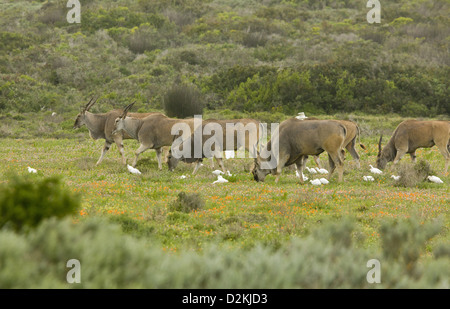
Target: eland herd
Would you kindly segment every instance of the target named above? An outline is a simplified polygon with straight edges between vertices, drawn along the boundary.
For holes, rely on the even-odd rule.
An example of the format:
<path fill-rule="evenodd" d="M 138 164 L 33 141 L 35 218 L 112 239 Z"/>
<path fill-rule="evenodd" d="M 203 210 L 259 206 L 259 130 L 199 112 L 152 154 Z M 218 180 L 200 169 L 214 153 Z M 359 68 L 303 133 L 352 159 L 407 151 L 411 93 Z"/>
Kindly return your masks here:
<path fill-rule="evenodd" d="M 255 119 L 232 119 L 228 120 L 206 119 L 175 119 L 158 112 L 146 113 L 130 113 L 133 103 L 123 109 L 116 109 L 109 112 L 96 114 L 89 111 L 98 99 L 92 98 L 80 111 L 75 120 L 74 129 L 86 125 L 92 139 L 104 139 L 105 143 L 96 165 L 100 164 L 113 143 L 117 144 L 123 165 L 127 165 L 130 172 L 134 171 L 140 154 L 149 149 L 155 149 L 159 170 L 162 170 L 162 150 L 170 149 L 165 156 L 170 172 L 175 169 L 179 161 L 195 164 L 193 175 L 197 172 L 204 158 L 210 158 L 213 168 L 215 159 L 224 174 L 226 171 L 221 155 L 225 151 L 246 150 L 254 160 L 251 172 L 255 181 L 263 181 L 268 174 L 274 175 L 277 183 L 284 167 L 292 165 L 296 168 L 296 174 L 302 183 L 307 179 L 303 173 L 303 169 L 312 170 L 305 166 L 308 157 L 313 156 L 319 170 L 326 171 L 320 164 L 318 157 L 322 152 L 327 152 L 329 165 L 328 180 L 337 172 L 339 182 L 343 181 L 344 162 L 345 150 L 347 150 L 360 168 L 359 156 L 355 148 L 357 142 L 363 150 L 367 148 L 360 142 L 360 128 L 355 122 L 346 120 L 324 120 L 299 116 L 288 119 L 272 127 L 270 140 L 264 144 L 263 138 L 267 132 L 266 125 Z M 389 161 L 396 165 L 405 154 L 409 154 L 414 163 L 416 157 L 415 151 L 419 148 L 429 148 L 436 145 L 445 160 L 444 173 L 447 173 L 450 161 L 450 122 L 435 120 L 426 121 L 416 120 L 405 120 L 398 125 L 389 141 L 382 147 L 382 135 L 379 140 L 376 167 L 370 168 L 381 172 Z M 127 162 L 124 152 L 123 139 L 136 139 L 140 144 L 130 167 Z"/>

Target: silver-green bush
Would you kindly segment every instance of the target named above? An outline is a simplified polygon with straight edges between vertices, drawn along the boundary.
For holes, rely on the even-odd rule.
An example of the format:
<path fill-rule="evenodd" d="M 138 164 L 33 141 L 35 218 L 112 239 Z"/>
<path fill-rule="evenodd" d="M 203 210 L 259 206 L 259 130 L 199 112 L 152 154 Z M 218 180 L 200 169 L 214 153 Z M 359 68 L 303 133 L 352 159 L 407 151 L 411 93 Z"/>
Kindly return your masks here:
<path fill-rule="evenodd" d="M 44 221 L 33 233 L 16 234 L 8 230 L 0 231 L 0 288 L 215 288 L 261 288 L 272 289 L 295 288 L 448 288 L 450 255 L 440 244 L 440 255 L 429 254 L 418 263 L 419 254 L 424 255 L 426 241 L 440 231 L 440 225 L 435 223 L 418 224 L 414 219 L 386 221 L 380 229 L 384 247 L 379 250 L 360 248 L 354 240 L 355 226 L 351 220 L 344 220 L 339 223 L 323 223 L 322 227 L 303 238 L 294 238 L 288 243 L 275 250 L 261 245 L 250 249 L 225 249 L 211 245 L 201 252 L 188 251 L 179 253 L 168 253 L 150 239 L 136 238 L 123 234 L 119 226 L 94 218 L 75 224 L 69 219 L 58 220 L 54 218 Z M 368 284 L 366 276 L 369 269 L 366 264 L 369 259 L 378 259 L 381 264 L 381 283 Z M 80 260 L 81 283 L 70 284 L 65 280 L 69 269 L 66 264 L 69 259 Z M 414 252 L 414 259 L 408 259 L 408 252 Z M 391 254 L 394 248 L 399 249 Z"/>

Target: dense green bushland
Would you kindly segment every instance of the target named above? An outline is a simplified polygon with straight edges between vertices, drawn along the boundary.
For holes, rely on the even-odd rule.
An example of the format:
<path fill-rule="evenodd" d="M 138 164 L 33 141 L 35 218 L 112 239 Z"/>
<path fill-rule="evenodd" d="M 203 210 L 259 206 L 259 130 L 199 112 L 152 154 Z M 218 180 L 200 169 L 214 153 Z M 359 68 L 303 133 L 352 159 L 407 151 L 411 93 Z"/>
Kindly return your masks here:
<path fill-rule="evenodd" d="M 102 110 L 124 106 L 133 99 L 138 110 L 164 109 L 164 98 L 176 79 L 181 75 L 183 82 L 194 83 L 201 92 L 202 100 L 208 109 L 226 108 L 244 112 L 270 111 L 290 114 L 302 111 L 318 114 L 334 114 L 340 112 L 398 113 L 410 117 L 432 117 L 450 113 L 448 78 L 449 74 L 448 44 L 450 7 L 447 1 L 442 0 L 382 2 L 381 24 L 369 24 L 366 20 L 367 9 L 364 2 L 342 1 L 240 1 L 227 0 L 207 1 L 133 1 L 127 0 L 82 2 L 81 24 L 69 24 L 66 20 L 66 1 L 4 1 L 0 16 L 0 112 L 31 112 L 50 110 L 62 113 L 74 111 L 93 94 L 101 95 Z"/>

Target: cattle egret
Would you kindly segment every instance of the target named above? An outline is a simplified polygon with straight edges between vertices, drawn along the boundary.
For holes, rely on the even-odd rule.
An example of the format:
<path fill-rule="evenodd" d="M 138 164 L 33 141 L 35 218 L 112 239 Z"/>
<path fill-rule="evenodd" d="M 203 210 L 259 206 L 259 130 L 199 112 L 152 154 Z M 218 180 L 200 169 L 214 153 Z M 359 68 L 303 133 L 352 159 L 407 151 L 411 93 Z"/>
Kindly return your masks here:
<path fill-rule="evenodd" d="M 182 175 L 181 174 L 180 179 L 185 179 L 186 177 L 186 175 Z"/>
<path fill-rule="evenodd" d="M 308 171 L 309 172 L 313 174 L 316 174 L 318 172 L 314 169 L 316 168 L 310 168 L 306 167 L 306 168 Z"/>
<path fill-rule="evenodd" d="M 443 183 L 443 182 L 439 177 L 435 176 L 429 176 L 426 178 L 432 182 L 437 183 Z"/>
<path fill-rule="evenodd" d="M 321 185 L 322 184 L 320 180 L 321 179 L 313 179 L 315 180 L 310 180 L 310 183 L 313 185 Z"/>
<path fill-rule="evenodd" d="M 321 178 L 319 179 L 322 184 L 327 184 L 330 182 L 325 178 Z"/>
<path fill-rule="evenodd" d="M 232 176 L 232 173 L 231 175 L 230 171 L 227 170 L 226 175 L 228 176 Z"/>
<path fill-rule="evenodd" d="M 56 112 L 52 112 L 51 116 L 56 116 L 58 114 Z"/>
<path fill-rule="evenodd" d="M 391 175 L 391 179 L 392 178 L 397 181 L 401 178 L 399 177 L 401 176 Z"/>
<path fill-rule="evenodd" d="M 303 120 L 309 117 L 306 117 L 304 112 L 301 112 L 297 114 L 299 115 L 295 117 L 300 120 Z"/>
<path fill-rule="evenodd" d="M 371 176 L 363 176 L 364 181 L 374 181 L 374 178 Z"/>
<path fill-rule="evenodd" d="M 328 171 L 326 169 L 322 168 L 316 168 L 317 171 L 321 174 L 328 174 Z"/>
<path fill-rule="evenodd" d="M 138 169 L 131 167 L 133 166 L 127 165 L 128 171 L 133 174 L 140 175 L 141 173 Z"/>
<path fill-rule="evenodd" d="M 382 174 L 382 171 L 380 169 L 376 168 L 371 165 L 369 165 L 370 167 L 370 171 L 375 174 Z"/>
<path fill-rule="evenodd" d="M 37 170 L 28 166 L 28 172 L 31 173 L 37 173 Z"/>
<path fill-rule="evenodd" d="M 224 174 L 224 172 L 219 170 L 214 170 L 212 173 L 215 175 L 219 176 L 220 175 Z"/>
<path fill-rule="evenodd" d="M 228 180 L 224 178 L 220 175 L 218 175 L 218 179 L 217 180 L 213 182 L 213 184 L 220 183 L 227 183 L 228 181 Z"/>

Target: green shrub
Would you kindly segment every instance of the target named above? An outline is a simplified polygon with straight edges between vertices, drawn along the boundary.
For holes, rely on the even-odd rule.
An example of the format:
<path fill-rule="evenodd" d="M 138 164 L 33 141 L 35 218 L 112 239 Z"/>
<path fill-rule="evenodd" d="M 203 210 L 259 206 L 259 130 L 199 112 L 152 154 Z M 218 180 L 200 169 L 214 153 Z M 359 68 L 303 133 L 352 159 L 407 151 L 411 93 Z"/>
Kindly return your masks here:
<path fill-rule="evenodd" d="M 203 113 L 204 104 L 202 100 L 200 92 L 195 85 L 186 83 L 176 83 L 172 87 L 166 94 L 164 98 L 164 108 L 166 115 L 170 117 L 185 118 L 193 117 L 195 115 L 202 115 Z"/>
<path fill-rule="evenodd" d="M 429 116 L 429 112 L 428 108 L 424 105 L 420 103 L 412 102 L 408 102 L 408 103 L 401 107 L 401 112 L 404 116 L 411 117 L 421 116 L 424 117 Z"/>
<path fill-rule="evenodd" d="M 32 175 L 27 176 L 17 176 L 15 175 L 10 177 L 9 182 L 3 185 L 0 189 L 0 228 L 6 226 L 17 231 L 29 228 L 34 228 L 42 221 L 47 218 L 54 217 L 61 218 L 70 214 L 74 214 L 81 204 L 78 196 L 72 194 L 61 182 L 59 178 L 53 177 L 38 179 Z"/>
<path fill-rule="evenodd" d="M 9 32 L 0 32 L 0 52 L 10 52 L 16 50 L 20 50 L 28 48 L 32 43 L 32 42 L 29 37 L 27 37 L 19 33 Z"/>
<path fill-rule="evenodd" d="M 131 31 L 131 35 L 129 36 L 127 45 L 132 52 L 141 54 L 146 51 L 150 51 L 161 48 L 167 45 L 166 39 L 160 35 L 157 29 L 149 24 L 144 24 L 137 28 L 133 28 Z"/>
<path fill-rule="evenodd" d="M 397 169 L 397 172 L 400 177 L 399 181 L 396 181 L 395 185 L 401 187 L 415 187 L 426 179 L 432 172 L 430 163 L 422 159 L 421 159 L 415 164 L 412 166 L 410 162 L 401 164 Z"/>
<path fill-rule="evenodd" d="M 195 210 L 199 210 L 203 209 L 205 203 L 201 196 L 202 195 L 196 194 L 198 193 L 187 194 L 184 192 L 180 192 L 176 201 L 175 201 L 169 205 L 169 210 L 172 211 L 176 211 L 183 212 L 187 213 Z"/>

